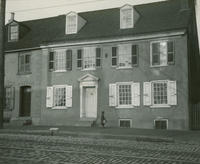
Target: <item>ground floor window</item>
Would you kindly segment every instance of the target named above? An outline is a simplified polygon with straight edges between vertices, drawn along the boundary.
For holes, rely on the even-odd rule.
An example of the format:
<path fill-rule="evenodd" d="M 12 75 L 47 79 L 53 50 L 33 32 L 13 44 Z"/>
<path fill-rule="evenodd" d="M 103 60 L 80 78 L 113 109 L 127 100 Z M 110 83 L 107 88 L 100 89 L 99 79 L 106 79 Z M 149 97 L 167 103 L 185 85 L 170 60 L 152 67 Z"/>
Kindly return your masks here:
<path fill-rule="evenodd" d="M 54 88 L 54 93 L 53 91 L 54 99 L 54 106 L 57 107 L 65 107 L 66 105 L 66 87 L 65 86 L 61 87 L 58 87 L 58 86 Z"/>
<path fill-rule="evenodd" d="M 132 120 L 130 119 L 120 119 L 119 122 L 119 127 L 126 128 L 131 128 L 132 126 Z"/>
<path fill-rule="evenodd" d="M 168 129 L 168 120 L 166 119 L 157 119 L 155 120 L 154 121 L 154 128 L 157 129 Z"/>
<path fill-rule="evenodd" d="M 48 108 L 59 109 L 64 109 L 68 107 L 72 107 L 72 86 L 68 85 L 53 85 L 55 86 L 51 86 L 47 87 L 46 103 L 46 107 Z"/>
<path fill-rule="evenodd" d="M 14 106 L 14 87 L 8 86 L 10 87 L 6 87 L 5 90 L 5 110 L 8 111 L 13 110 Z"/>
<path fill-rule="evenodd" d="M 132 88 L 130 84 L 119 84 L 118 88 L 119 96 L 119 105 L 131 105 L 132 103 Z"/>

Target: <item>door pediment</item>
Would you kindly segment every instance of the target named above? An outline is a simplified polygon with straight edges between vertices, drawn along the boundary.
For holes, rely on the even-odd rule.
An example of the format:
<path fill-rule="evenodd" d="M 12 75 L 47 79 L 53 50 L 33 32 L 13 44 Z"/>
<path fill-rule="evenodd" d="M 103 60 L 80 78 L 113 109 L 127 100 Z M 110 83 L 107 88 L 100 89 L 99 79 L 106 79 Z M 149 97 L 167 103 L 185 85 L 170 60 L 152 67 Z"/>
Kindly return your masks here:
<path fill-rule="evenodd" d="M 78 79 L 78 81 L 83 82 L 94 81 L 98 81 L 99 79 L 99 78 L 95 76 L 90 74 L 87 74 Z"/>

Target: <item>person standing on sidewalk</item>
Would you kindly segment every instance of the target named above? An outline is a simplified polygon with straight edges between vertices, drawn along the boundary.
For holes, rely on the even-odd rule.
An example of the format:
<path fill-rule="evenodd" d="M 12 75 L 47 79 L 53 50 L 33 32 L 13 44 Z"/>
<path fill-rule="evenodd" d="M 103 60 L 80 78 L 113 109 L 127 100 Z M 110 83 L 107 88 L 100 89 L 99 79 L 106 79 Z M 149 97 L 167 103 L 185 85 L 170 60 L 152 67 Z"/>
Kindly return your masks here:
<path fill-rule="evenodd" d="M 104 113 L 104 111 L 102 111 L 101 118 L 101 123 L 104 129 L 106 123 L 106 119 Z"/>

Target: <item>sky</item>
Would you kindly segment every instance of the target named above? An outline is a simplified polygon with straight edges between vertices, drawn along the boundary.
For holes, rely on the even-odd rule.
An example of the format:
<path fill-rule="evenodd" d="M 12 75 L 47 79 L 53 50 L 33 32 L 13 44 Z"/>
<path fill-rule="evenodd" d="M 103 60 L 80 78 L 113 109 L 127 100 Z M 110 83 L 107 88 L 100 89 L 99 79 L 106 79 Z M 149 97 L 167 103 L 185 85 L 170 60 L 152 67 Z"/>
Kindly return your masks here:
<path fill-rule="evenodd" d="M 133 4 L 131 5 L 137 4 L 148 3 L 162 1 L 164 0 L 7 0 L 6 9 L 6 21 L 7 23 L 10 17 L 10 13 L 13 12 L 15 13 L 15 19 L 18 21 L 37 19 L 56 16 L 66 14 L 71 11 L 80 12 L 87 11 L 104 9 L 118 7 L 122 6 L 125 4 Z"/>

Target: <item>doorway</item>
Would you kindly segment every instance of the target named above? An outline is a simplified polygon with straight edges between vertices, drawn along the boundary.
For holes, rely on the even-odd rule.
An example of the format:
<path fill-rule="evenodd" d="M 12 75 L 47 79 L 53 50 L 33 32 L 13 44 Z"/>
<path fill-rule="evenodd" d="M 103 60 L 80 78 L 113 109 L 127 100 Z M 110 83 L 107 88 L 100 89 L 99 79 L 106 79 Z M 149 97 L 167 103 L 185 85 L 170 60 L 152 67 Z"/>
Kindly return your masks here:
<path fill-rule="evenodd" d="M 22 86 L 20 89 L 20 107 L 19 116 L 22 117 L 29 117 L 31 113 L 31 87 L 29 86 Z"/>
<path fill-rule="evenodd" d="M 96 118 L 97 116 L 97 104 L 96 100 L 97 100 L 96 96 L 97 96 L 96 92 L 96 88 L 94 87 L 84 87 L 83 90 L 83 109 L 82 114 L 83 118 Z"/>

